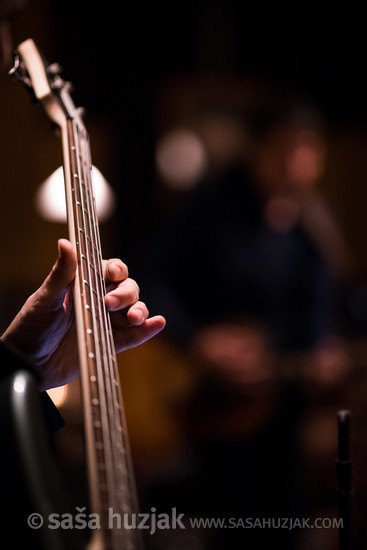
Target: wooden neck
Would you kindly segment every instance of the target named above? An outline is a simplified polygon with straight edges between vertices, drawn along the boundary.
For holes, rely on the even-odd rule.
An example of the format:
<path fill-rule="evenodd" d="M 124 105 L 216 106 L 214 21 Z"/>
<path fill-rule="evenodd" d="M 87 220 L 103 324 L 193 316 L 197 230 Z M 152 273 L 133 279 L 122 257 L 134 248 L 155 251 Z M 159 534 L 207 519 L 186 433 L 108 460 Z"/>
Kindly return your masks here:
<path fill-rule="evenodd" d="M 81 375 L 81 383 L 84 414 L 86 448 L 91 502 L 91 512 L 99 514 L 101 530 L 94 530 L 89 550 L 137 550 L 142 547 L 138 529 L 124 528 L 123 514 L 137 513 L 137 499 L 118 370 L 110 319 L 104 301 L 106 291 L 103 273 L 102 257 L 92 178 L 92 167 L 89 140 L 82 118 L 82 109 L 76 108 L 70 95 L 70 85 L 61 78 L 58 64 L 47 65 L 32 39 L 27 39 L 19 45 L 11 75 L 20 80 L 29 88 L 37 101 L 41 101 L 48 116 L 61 130 L 64 165 L 64 174 L 69 237 L 76 250 L 78 263 L 74 287 L 74 300 Z M 121 528 L 112 529 L 109 521 L 110 513 L 121 516 Z"/>
<path fill-rule="evenodd" d="M 137 530 L 122 528 L 113 530 L 109 524 L 109 514 L 129 514 L 137 512 L 137 499 L 117 363 L 109 314 L 105 307 L 104 298 L 106 291 L 102 263 L 102 258 L 92 178 L 92 167 L 88 135 L 80 118 L 67 119 L 63 132 L 64 165 L 68 215 L 69 235 L 77 251 L 78 266 L 75 284 L 75 304 L 81 372 L 82 395 L 86 433 L 86 446 L 92 510 L 100 515 L 104 546 L 97 546 L 107 549 L 134 549 L 141 548 Z"/>

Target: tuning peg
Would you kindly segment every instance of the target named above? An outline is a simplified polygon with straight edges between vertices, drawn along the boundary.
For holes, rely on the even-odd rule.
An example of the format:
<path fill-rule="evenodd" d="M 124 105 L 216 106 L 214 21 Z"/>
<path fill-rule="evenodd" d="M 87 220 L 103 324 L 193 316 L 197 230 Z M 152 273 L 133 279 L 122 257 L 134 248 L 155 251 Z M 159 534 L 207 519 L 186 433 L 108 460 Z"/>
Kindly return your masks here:
<path fill-rule="evenodd" d="M 85 116 L 86 112 L 85 108 L 81 106 L 77 108 L 76 107 L 76 112 L 79 117 L 82 118 Z"/>
<path fill-rule="evenodd" d="M 67 93 L 69 93 L 73 92 L 73 85 L 70 81 L 66 81 L 61 78 L 59 74 L 56 74 L 52 80 L 52 85 L 53 89 L 57 90 L 61 90 Z"/>
<path fill-rule="evenodd" d="M 47 69 L 49 74 L 54 75 L 59 75 L 62 71 L 63 70 L 60 64 L 59 64 L 55 62 L 55 63 L 50 64 Z"/>
<path fill-rule="evenodd" d="M 23 62 L 17 50 L 14 54 L 14 64 L 8 73 L 11 78 L 15 80 L 19 80 L 26 84 L 27 86 L 31 88 L 32 84 Z"/>

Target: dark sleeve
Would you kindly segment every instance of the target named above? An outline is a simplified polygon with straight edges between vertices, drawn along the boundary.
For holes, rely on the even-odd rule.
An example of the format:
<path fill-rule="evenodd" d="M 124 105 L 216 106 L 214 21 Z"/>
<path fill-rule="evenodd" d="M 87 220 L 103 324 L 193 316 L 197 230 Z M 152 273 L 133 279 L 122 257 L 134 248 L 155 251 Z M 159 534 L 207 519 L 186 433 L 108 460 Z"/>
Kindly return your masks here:
<path fill-rule="evenodd" d="M 41 408 L 42 412 L 46 431 L 48 435 L 52 435 L 56 431 L 61 428 L 65 426 L 65 422 L 59 411 L 51 399 L 47 392 L 43 392 L 40 394 Z"/>

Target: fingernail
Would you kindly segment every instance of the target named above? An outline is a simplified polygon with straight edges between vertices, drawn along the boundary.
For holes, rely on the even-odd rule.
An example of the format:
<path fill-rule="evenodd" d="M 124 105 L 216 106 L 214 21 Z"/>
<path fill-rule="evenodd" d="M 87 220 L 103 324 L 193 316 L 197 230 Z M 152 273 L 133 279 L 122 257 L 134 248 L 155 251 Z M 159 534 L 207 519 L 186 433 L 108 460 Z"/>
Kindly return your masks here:
<path fill-rule="evenodd" d="M 118 297 L 113 295 L 107 295 L 106 298 L 106 302 L 109 309 L 113 310 L 118 308 L 120 304 L 120 301 Z"/>
<path fill-rule="evenodd" d="M 138 310 L 138 311 L 135 312 L 136 317 L 136 321 L 138 324 L 142 324 L 143 323 L 145 319 L 144 314 L 143 312 Z"/>
<path fill-rule="evenodd" d="M 123 272 L 121 268 L 118 264 L 112 264 L 109 266 L 110 276 L 114 277 L 112 278 L 114 279 L 121 279 L 123 275 Z"/>

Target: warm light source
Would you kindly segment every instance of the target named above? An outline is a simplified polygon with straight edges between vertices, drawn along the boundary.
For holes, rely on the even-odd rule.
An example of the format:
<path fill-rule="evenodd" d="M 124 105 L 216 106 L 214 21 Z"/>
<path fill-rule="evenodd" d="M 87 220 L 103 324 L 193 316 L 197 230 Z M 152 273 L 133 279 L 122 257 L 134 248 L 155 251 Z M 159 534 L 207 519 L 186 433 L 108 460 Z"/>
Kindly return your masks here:
<path fill-rule="evenodd" d="M 59 167 L 56 171 L 51 174 L 41 185 L 36 196 L 36 207 L 39 214 L 48 221 L 65 223 L 66 219 L 66 210 L 64 184 L 63 167 Z M 93 165 L 93 180 L 96 203 L 98 220 L 101 222 L 105 221 L 112 215 L 115 205 L 116 200 L 112 189 L 100 171 Z"/>
<path fill-rule="evenodd" d="M 157 145 L 156 154 L 156 163 L 158 171 L 160 175 L 167 185 L 178 190 L 187 190 L 193 187 L 199 180 L 203 174 L 207 166 L 207 158 L 205 149 L 203 143 L 196 134 L 191 131 L 183 129 L 178 129 L 164 135 Z"/>

